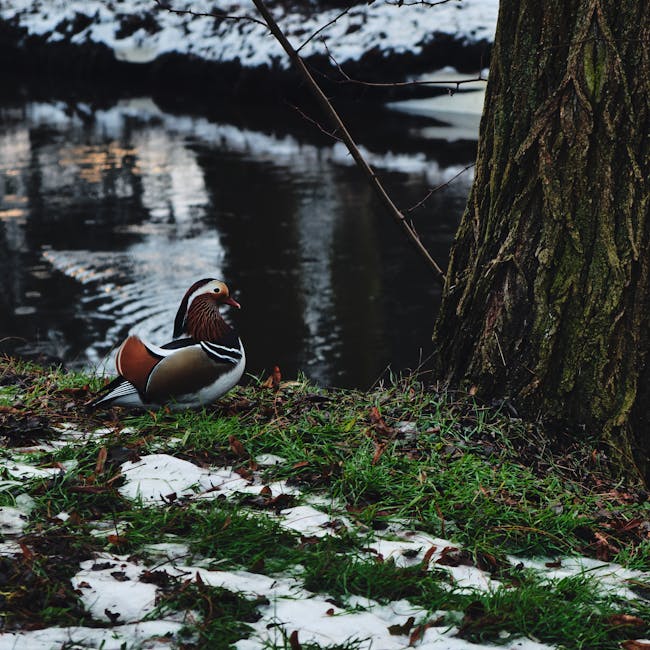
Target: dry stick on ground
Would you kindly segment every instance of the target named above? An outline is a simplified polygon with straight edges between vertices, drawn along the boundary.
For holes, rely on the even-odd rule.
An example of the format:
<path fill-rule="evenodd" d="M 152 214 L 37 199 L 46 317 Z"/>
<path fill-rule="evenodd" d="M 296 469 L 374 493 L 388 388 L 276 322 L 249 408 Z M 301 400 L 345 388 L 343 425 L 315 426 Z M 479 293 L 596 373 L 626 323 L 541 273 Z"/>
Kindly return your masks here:
<path fill-rule="evenodd" d="M 390 198 L 374 172 L 363 157 L 343 122 L 334 108 L 312 76 L 302 59 L 285 35 L 262 0 L 251 0 L 267 24 L 272 34 L 284 49 L 291 61 L 298 69 L 307 82 L 310 89 L 334 126 L 334 130 L 344 142 L 353 158 L 368 180 L 376 194 L 393 219 L 400 227 L 411 243 L 425 260 L 431 269 L 435 271 L 440 281 L 444 282 L 444 272 L 423 245 L 414 229 Z"/>

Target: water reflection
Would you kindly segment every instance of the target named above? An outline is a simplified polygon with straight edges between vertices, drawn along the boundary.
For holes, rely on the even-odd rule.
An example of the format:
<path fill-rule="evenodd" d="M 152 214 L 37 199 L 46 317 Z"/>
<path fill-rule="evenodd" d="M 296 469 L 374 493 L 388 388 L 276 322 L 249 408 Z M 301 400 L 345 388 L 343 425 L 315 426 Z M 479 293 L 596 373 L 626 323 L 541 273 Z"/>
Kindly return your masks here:
<path fill-rule="evenodd" d="M 278 363 L 288 377 L 301 370 L 320 383 L 367 387 L 389 363 L 397 370 L 417 364 L 421 348 L 426 352 L 439 292 L 436 282 L 383 214 L 340 145 L 316 143 L 276 128 L 274 132 L 163 112 L 149 99 L 123 101 L 105 110 L 61 103 L 32 103 L 0 110 L 0 268 L 3 278 L 1 333 L 5 350 L 37 351 L 66 360 L 69 365 L 102 367 L 112 349 L 130 330 L 159 343 L 170 338 L 173 315 L 184 290 L 198 277 L 213 276 L 227 280 L 245 309 L 227 317 L 235 319 L 246 344 L 250 372 L 259 373 Z M 418 202 L 429 188 L 451 178 L 473 158 L 473 145 L 452 152 L 440 142 L 421 141 L 411 122 L 386 115 L 394 132 L 396 119 L 406 121 L 399 141 L 366 152 L 385 178 L 398 204 L 407 207 Z M 413 217 L 423 240 L 443 262 L 471 180 L 466 174 Z"/>

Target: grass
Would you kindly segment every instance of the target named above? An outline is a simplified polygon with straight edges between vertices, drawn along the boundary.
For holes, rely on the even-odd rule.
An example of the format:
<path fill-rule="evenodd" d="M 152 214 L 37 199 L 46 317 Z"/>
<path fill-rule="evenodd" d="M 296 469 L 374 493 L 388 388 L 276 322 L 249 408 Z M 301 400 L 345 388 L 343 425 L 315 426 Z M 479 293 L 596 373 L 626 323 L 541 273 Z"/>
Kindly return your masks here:
<path fill-rule="evenodd" d="M 192 553 L 198 556 L 211 558 L 212 565 L 220 569 L 241 569 L 254 570 L 259 573 L 272 573 L 285 570 L 295 564 L 296 555 L 294 548 L 300 542 L 297 538 L 281 528 L 277 522 L 255 516 L 248 512 L 242 512 L 235 504 L 219 503 L 217 508 L 212 501 L 181 506 L 172 505 L 160 508 L 137 508 L 121 514 L 121 520 L 126 524 L 121 547 L 123 551 L 136 552 L 155 538 L 159 540 L 181 538 L 187 542 Z"/>
<path fill-rule="evenodd" d="M 86 412 L 82 406 L 101 382 L 85 376 L 4 359 L 0 363 L 0 456 L 45 466 L 66 464 L 67 471 L 53 478 L 12 482 L 0 472 L 0 505 L 13 505 L 18 494 L 28 493 L 34 500 L 22 558 L 2 560 L 0 599 L 4 629 L 89 621 L 81 603 L 69 585 L 80 561 L 103 549 L 146 559 L 151 541 L 184 541 L 193 557 L 209 559 L 211 568 L 293 576 L 310 592 L 325 594 L 344 607 L 352 595 L 383 603 L 406 598 L 470 641 L 502 642 L 504 635 L 529 636 L 563 648 L 614 648 L 623 640 L 650 636 L 650 581 L 641 578 L 628 583 L 639 599 L 625 602 L 614 593 L 604 592 L 588 574 L 549 580 L 513 565 L 509 557 L 586 555 L 642 571 L 650 571 L 650 506 L 641 488 L 613 483 L 592 440 L 549 440 L 536 427 L 464 397 L 425 388 L 414 379 L 368 393 L 320 390 L 301 380 L 276 391 L 254 384 L 234 391 L 216 407 L 197 412 L 128 414 Z M 273 514 L 293 503 L 268 494 L 207 501 L 179 501 L 147 508 L 120 495 L 122 462 L 162 451 L 204 466 L 230 465 L 243 477 L 259 471 L 266 482 L 285 480 L 307 496 L 332 504 L 334 516 L 347 517 L 356 528 L 315 539 L 284 529 Z M 183 647 L 226 647 L 249 634 L 261 603 L 205 585 L 172 581 L 160 585 L 159 612 L 191 611 Z M 452 542 L 463 550 L 447 554 L 448 563 L 471 564 L 489 572 L 499 586 L 487 591 L 460 589 L 441 565 L 401 567 L 368 553 L 368 540 L 396 520 Z M 61 422 L 84 431 L 109 426 L 112 432 L 98 439 L 72 440 L 60 449 L 19 455 L 15 449 L 58 438 Z M 254 460 L 262 454 L 275 454 L 286 460 L 264 468 Z M 100 524 L 114 529 L 114 533 L 100 538 L 90 532 Z M 284 647 L 296 648 L 296 640 L 280 635 Z M 358 641 L 332 647 L 353 650 Z M 55 517 L 64 511 L 70 517 L 63 523 Z"/>
<path fill-rule="evenodd" d="M 212 648 L 219 650 L 227 650 L 235 642 L 250 635 L 251 629 L 248 624 L 261 618 L 256 608 L 263 600 L 249 600 L 227 589 L 211 587 L 199 583 L 185 585 L 180 589 L 177 581 L 170 582 L 166 581 L 162 589 L 162 594 L 156 608 L 149 617 L 153 620 L 159 616 L 181 611 L 188 612 L 185 625 L 178 636 L 186 640 L 183 647 Z"/>

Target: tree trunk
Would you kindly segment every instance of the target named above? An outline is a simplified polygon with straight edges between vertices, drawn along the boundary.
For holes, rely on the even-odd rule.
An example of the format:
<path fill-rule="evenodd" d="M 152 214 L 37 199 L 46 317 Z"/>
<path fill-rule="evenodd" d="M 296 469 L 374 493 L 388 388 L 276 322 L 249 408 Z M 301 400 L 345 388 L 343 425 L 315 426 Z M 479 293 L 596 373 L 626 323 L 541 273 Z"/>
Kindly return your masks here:
<path fill-rule="evenodd" d="M 441 310 L 434 335 L 439 370 L 454 386 L 470 381 L 484 397 L 509 397 L 523 414 L 560 422 L 598 436 L 618 467 L 636 467 L 647 481 L 650 477 L 650 363 L 650 251 L 649 247 L 650 109 L 650 1 L 629 0 L 502 0 L 481 128 L 475 180 L 452 253 Z"/>

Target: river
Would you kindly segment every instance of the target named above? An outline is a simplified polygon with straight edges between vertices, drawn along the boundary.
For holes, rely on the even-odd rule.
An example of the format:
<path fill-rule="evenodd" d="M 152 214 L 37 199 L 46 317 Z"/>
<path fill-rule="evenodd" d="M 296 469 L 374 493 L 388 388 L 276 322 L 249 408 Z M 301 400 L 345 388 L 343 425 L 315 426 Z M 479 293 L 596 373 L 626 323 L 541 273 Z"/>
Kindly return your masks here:
<path fill-rule="evenodd" d="M 3 351 L 49 360 L 58 359 L 71 367 L 112 373 L 111 353 L 130 330 L 160 344 L 170 339 L 174 314 L 186 287 L 202 276 L 224 279 L 243 309 L 225 316 L 237 326 L 247 350 L 248 372 L 261 377 L 277 364 L 286 379 L 302 373 L 318 384 L 366 388 L 382 377 L 417 367 L 430 353 L 432 329 L 440 298 L 440 285 L 377 202 L 341 143 L 326 137 L 318 127 L 288 105 L 277 108 L 229 106 L 227 113 L 203 115 L 161 108 L 149 97 L 115 99 L 100 106 L 74 101 L 16 101 L 0 106 L 0 268 L 2 272 L 0 335 Z M 472 181 L 471 170 L 458 174 L 475 159 L 477 116 L 456 116 L 444 124 L 416 108 L 407 112 L 377 106 L 348 108 L 351 128 L 397 205 L 409 214 L 424 243 L 443 266 Z M 410 211 L 433 188 L 454 179 L 417 209 Z"/>

